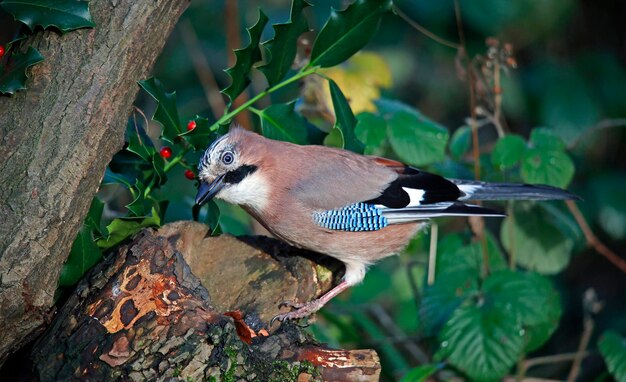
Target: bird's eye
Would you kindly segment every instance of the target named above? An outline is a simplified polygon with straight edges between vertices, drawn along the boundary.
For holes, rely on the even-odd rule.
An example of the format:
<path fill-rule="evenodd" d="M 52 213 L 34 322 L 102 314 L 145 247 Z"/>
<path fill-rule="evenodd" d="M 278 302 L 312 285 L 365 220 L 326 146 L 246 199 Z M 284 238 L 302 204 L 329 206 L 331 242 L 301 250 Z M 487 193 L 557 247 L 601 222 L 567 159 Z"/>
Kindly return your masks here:
<path fill-rule="evenodd" d="M 228 165 L 232 164 L 234 160 L 234 156 L 232 152 L 226 151 L 228 152 L 223 153 L 221 159 L 224 164 Z"/>

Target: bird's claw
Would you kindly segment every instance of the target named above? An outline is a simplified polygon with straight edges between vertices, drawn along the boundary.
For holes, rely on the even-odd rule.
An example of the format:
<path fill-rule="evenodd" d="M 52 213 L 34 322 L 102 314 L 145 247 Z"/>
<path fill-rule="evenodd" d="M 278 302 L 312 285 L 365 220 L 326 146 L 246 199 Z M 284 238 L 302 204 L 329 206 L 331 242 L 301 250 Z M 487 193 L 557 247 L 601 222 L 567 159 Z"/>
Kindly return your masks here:
<path fill-rule="evenodd" d="M 303 304 L 295 302 L 295 300 L 287 300 L 280 302 L 278 306 L 279 308 L 286 307 L 287 307 L 298 310 L 305 306 L 307 304 Z"/>
<path fill-rule="evenodd" d="M 270 327 L 272 327 L 273 323 L 278 320 L 278 321 L 283 322 L 287 320 L 294 320 L 304 318 L 309 316 L 319 310 L 324 304 L 319 300 L 314 300 L 303 304 L 295 303 L 292 301 L 286 301 L 282 302 L 279 306 L 287 306 L 296 309 L 289 312 L 280 314 L 272 318 L 270 322 Z"/>

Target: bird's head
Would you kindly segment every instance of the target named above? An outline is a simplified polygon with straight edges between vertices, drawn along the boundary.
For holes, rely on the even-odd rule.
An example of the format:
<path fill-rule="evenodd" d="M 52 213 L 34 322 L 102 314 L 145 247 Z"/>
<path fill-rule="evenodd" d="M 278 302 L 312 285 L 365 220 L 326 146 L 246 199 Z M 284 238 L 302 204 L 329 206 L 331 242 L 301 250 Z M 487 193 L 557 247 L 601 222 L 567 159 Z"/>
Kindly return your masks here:
<path fill-rule="evenodd" d="M 246 205 L 255 208 L 261 207 L 266 197 L 267 184 L 259 170 L 259 159 L 250 148 L 259 144 L 253 141 L 256 135 L 241 129 L 235 129 L 214 141 L 202 156 L 198 167 L 200 184 L 196 199 L 196 204 L 201 205 L 216 197 L 234 204 Z"/>

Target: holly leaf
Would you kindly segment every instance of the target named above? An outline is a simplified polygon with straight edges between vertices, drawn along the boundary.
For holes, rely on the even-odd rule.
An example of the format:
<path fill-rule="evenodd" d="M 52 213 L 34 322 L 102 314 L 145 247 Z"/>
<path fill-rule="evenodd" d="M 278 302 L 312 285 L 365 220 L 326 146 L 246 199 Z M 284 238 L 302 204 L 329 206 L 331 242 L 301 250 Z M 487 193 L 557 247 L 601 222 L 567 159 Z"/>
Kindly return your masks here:
<path fill-rule="evenodd" d="M 251 81 L 249 75 L 254 64 L 262 59 L 261 53 L 259 45 L 262 32 L 268 21 L 267 16 L 259 9 L 259 17 L 257 23 L 251 27 L 246 29 L 248 33 L 250 41 L 249 45 L 244 48 L 234 50 L 236 58 L 236 62 L 234 66 L 225 70 L 231 79 L 230 85 L 221 91 L 229 97 L 231 103 L 244 91 Z"/>
<path fill-rule="evenodd" d="M 108 249 L 120 243 L 140 231 L 144 228 L 156 226 L 160 226 L 161 220 L 157 209 L 153 207 L 151 212 L 151 216 L 116 218 L 107 226 L 107 235 L 96 242 L 97 246 L 102 249 Z"/>
<path fill-rule="evenodd" d="M 271 139 L 285 141 L 303 145 L 307 143 L 307 126 L 306 122 L 302 116 L 295 112 L 295 102 L 284 104 L 274 104 L 263 110 L 258 111 L 257 113 L 261 121 L 261 128 L 264 136 Z"/>
<path fill-rule="evenodd" d="M 177 109 L 176 102 L 176 92 L 167 93 L 164 88 L 162 83 L 157 79 L 153 77 L 146 80 L 140 81 L 138 83 L 142 89 L 143 89 L 157 101 L 157 108 L 152 118 L 160 124 L 162 125 L 162 129 L 161 138 L 171 143 L 175 143 L 175 138 L 182 132 L 180 124 L 180 120 Z"/>
<path fill-rule="evenodd" d="M 376 31 L 380 22 L 381 16 L 390 9 L 391 0 L 358 0 L 348 6 L 345 10 L 339 11 L 332 9 L 331 14 L 327 21 L 315 39 L 312 49 L 309 66 L 331 67 L 344 61 L 364 47 Z"/>
<path fill-rule="evenodd" d="M 361 154 L 363 153 L 364 147 L 362 143 L 357 138 L 354 131 L 357 123 L 357 120 L 354 115 L 347 100 L 337 85 L 333 80 L 329 80 L 330 90 L 336 121 L 333 129 L 324 142 L 327 145 L 343 148 Z"/>
<path fill-rule="evenodd" d="M 73 244 L 68 258 L 62 268 L 59 283 L 60 286 L 71 286 L 76 284 L 88 270 L 92 267 L 103 257 L 100 249 L 95 243 L 91 227 L 84 223 L 80 231 Z"/>
<path fill-rule="evenodd" d="M 626 381 L 626 339 L 620 336 L 617 332 L 609 330 L 604 332 L 598 343 L 600 351 L 610 372 L 615 378 L 618 381 Z"/>
<path fill-rule="evenodd" d="M 297 53 L 297 44 L 299 36 L 303 33 L 309 30 L 308 22 L 304 16 L 303 10 L 311 5 L 304 0 L 293 0 L 291 8 L 290 19 L 288 23 L 272 24 L 275 34 L 272 39 L 261 44 L 266 50 L 267 56 L 266 61 L 268 62 L 258 68 L 265 76 L 270 86 L 274 86 L 282 80 L 291 68 Z"/>
<path fill-rule="evenodd" d="M 3 0 L 0 5 L 3 9 L 13 15 L 15 19 L 27 25 L 30 30 L 34 30 L 36 26 L 41 26 L 44 30 L 52 26 L 64 33 L 76 29 L 95 26 L 90 14 L 87 1 L 65 0 Z"/>
<path fill-rule="evenodd" d="M 4 68 L 0 67 L 0 93 L 5 94 L 13 94 L 19 90 L 25 89 L 25 83 L 28 77 L 26 71 L 29 67 L 38 63 L 44 60 L 43 56 L 34 47 L 29 47 L 25 53 L 14 52 L 9 58 Z"/>
<path fill-rule="evenodd" d="M 526 143 L 522 136 L 511 134 L 503 137 L 498 140 L 491 154 L 491 160 L 493 165 L 502 170 L 515 166 L 522 158 L 526 150 Z"/>

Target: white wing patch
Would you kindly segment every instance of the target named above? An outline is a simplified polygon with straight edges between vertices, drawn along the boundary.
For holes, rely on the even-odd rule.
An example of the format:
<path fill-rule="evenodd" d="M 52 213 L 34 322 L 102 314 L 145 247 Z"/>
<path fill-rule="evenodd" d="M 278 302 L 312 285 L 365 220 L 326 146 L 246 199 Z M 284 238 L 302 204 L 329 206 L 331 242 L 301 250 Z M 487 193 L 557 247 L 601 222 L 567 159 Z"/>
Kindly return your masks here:
<path fill-rule="evenodd" d="M 424 190 L 420 189 L 416 189 L 404 187 L 401 188 L 408 194 L 410 198 L 410 202 L 409 203 L 406 207 L 411 207 L 420 206 L 424 196 L 425 192 Z"/>

